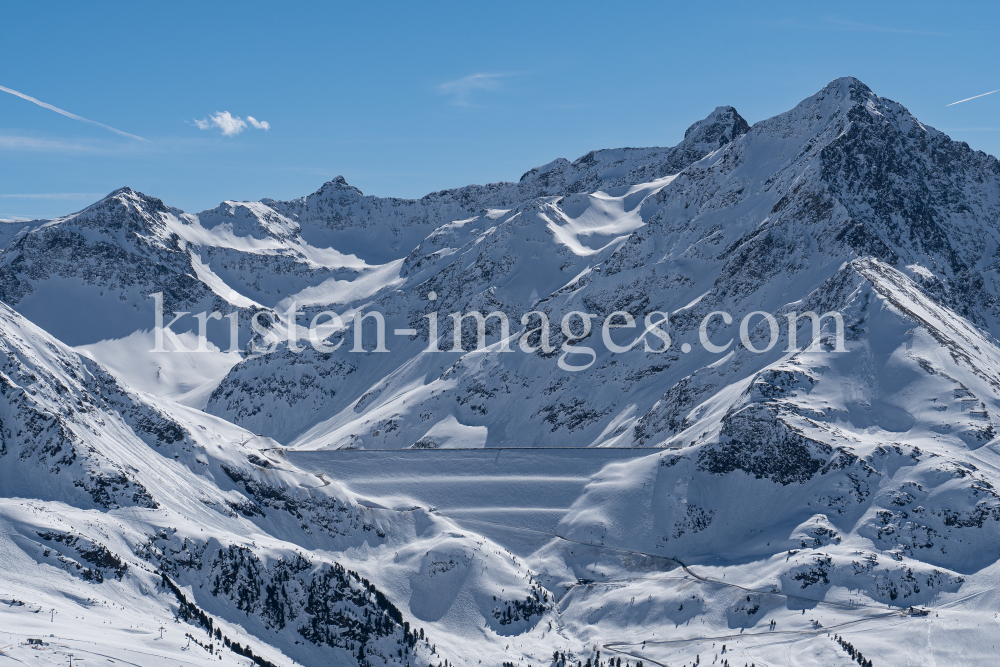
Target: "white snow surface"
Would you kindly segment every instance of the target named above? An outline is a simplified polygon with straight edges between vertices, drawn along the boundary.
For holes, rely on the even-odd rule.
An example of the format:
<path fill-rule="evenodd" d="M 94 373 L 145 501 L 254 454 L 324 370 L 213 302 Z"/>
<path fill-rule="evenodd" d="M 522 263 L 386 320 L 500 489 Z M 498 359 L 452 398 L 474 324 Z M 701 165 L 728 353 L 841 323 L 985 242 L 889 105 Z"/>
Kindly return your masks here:
<path fill-rule="evenodd" d="M 410 200 L 366 196 L 339 177 L 305 198 L 234 203 L 192 215 L 125 187 L 79 213 L 48 221 L 4 223 L 0 267 L 0 664 L 88 664 L 461 665 L 702 665 L 992 664 L 996 653 L 1000 528 L 1000 282 L 1000 162 L 929 127 L 853 78 L 844 77 L 785 113 L 750 126 L 730 107 L 718 107 L 674 148 L 612 148 L 531 169 L 517 182 L 464 187 Z M 563 343 L 557 322 L 569 311 L 669 313 L 670 348 L 611 354 L 594 334 L 595 363 L 578 374 L 559 369 L 556 354 L 501 352 L 498 327 L 490 324 L 486 349 L 429 353 L 425 314 L 440 312 L 439 348 L 451 348 L 450 312 L 507 312 L 515 349 L 528 310 L 548 313 L 555 348 Z M 833 352 L 834 321 L 825 320 L 819 345 L 811 347 L 808 320 L 799 323 L 796 347 L 780 343 L 758 355 L 737 341 L 722 355 L 698 343 L 702 318 L 721 309 L 736 314 L 840 311 L 847 352 Z M 208 352 L 153 352 L 153 293 L 162 293 L 167 319 L 175 312 L 239 312 L 241 352 L 229 352 L 228 321 L 208 321 Z M 353 318 L 372 309 L 385 313 L 389 353 L 350 353 Z M 255 353 L 249 322 L 257 311 L 297 332 L 302 352 L 287 344 Z M 326 309 L 342 315 L 344 345 L 330 353 L 308 348 L 308 323 Z M 189 313 L 175 329 L 187 348 L 196 348 L 197 321 Z M 709 334 L 718 343 L 738 334 L 718 319 Z M 763 348 L 768 329 L 757 318 L 751 341 Z"/>

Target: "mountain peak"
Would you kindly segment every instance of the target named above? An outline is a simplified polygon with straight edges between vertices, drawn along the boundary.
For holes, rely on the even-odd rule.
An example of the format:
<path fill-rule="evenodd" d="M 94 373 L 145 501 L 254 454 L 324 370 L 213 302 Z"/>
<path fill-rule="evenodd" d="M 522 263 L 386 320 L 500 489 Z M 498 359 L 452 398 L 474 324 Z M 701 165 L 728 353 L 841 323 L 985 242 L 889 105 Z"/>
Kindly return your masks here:
<path fill-rule="evenodd" d="M 347 192 L 352 192 L 362 196 L 364 194 L 357 188 L 350 185 L 342 175 L 337 176 L 325 183 L 316 191 L 315 195 L 324 195 Z"/>
<path fill-rule="evenodd" d="M 862 96 L 872 95 L 873 91 L 865 84 L 854 76 L 846 76 L 837 78 L 828 83 L 822 90 L 822 92 L 837 92 L 845 96 L 853 96 L 855 95 Z"/>
<path fill-rule="evenodd" d="M 124 186 L 115 190 L 85 210 L 99 207 L 104 209 L 109 205 L 119 204 L 149 210 L 165 211 L 166 207 L 162 201 L 158 198 L 150 196 L 135 190 L 128 186 Z"/>
<path fill-rule="evenodd" d="M 804 99 L 792 109 L 775 117 L 780 117 L 805 107 L 816 107 L 820 109 L 832 110 L 839 109 L 844 110 L 861 103 L 865 103 L 870 100 L 877 101 L 881 99 L 865 84 L 855 77 L 851 76 L 835 78 L 814 94 Z"/>
<path fill-rule="evenodd" d="M 934 137 L 941 133 L 921 123 L 902 105 L 887 98 L 878 96 L 865 84 L 855 77 L 848 76 L 835 79 L 788 111 L 755 124 L 750 134 L 755 141 L 762 137 L 769 137 L 784 143 L 793 137 L 797 137 L 796 143 L 802 147 L 823 145 L 833 141 L 853 125 L 868 127 L 871 131 L 888 136 L 894 134 Z"/>
<path fill-rule="evenodd" d="M 835 78 L 814 95 L 805 100 L 789 113 L 793 113 L 798 109 L 811 108 L 830 118 L 842 115 L 857 119 L 852 113 L 857 114 L 862 107 L 875 117 L 880 116 L 898 129 L 908 130 L 915 125 L 932 134 L 938 133 L 920 123 L 904 106 L 892 100 L 878 95 L 867 85 L 854 76 Z"/>
<path fill-rule="evenodd" d="M 128 186 L 124 186 L 113 191 L 102 199 L 109 199 L 121 195 L 129 196 L 134 195 L 141 194 Z"/>
<path fill-rule="evenodd" d="M 692 124 L 685 132 L 683 144 L 707 144 L 717 148 L 725 145 L 749 131 L 749 124 L 732 106 L 718 106 L 705 118 Z"/>
<path fill-rule="evenodd" d="M 526 172 L 520 177 L 519 182 L 523 182 L 530 179 L 555 171 L 562 173 L 571 164 L 566 158 L 558 158 L 539 167 L 535 167 Z"/>
<path fill-rule="evenodd" d="M 161 226 L 160 214 L 168 212 L 168 207 L 158 198 L 146 195 L 127 186 L 124 186 L 110 193 L 105 197 L 66 219 L 76 225 L 112 231 L 125 229 L 139 233 L 147 233 Z"/>

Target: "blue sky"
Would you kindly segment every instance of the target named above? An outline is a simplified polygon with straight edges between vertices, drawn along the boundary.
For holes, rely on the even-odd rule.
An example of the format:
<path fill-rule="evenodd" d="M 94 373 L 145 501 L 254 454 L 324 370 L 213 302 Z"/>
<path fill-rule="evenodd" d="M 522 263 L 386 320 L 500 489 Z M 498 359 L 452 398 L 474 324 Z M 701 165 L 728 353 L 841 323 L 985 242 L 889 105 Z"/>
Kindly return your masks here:
<path fill-rule="evenodd" d="M 782 112 L 838 76 L 855 75 L 881 95 L 902 103 L 922 120 L 988 153 L 1000 155 L 1000 93 L 949 107 L 948 103 L 1000 88 L 996 51 L 1000 28 L 1000 9 L 991 3 L 559 3 L 438 3 L 432 6 L 379 3 L 4 3 L 0 85 L 141 139 L 131 138 L 0 92 L 0 218 L 49 217 L 77 210 L 124 184 L 194 213 L 229 199 L 291 198 L 308 194 L 338 173 L 368 194 L 410 197 L 475 182 L 515 180 L 527 169 L 559 157 L 573 159 L 596 147 L 675 145 L 686 127 L 723 103 L 733 105 L 751 123 Z M 215 116 L 223 111 L 246 126 L 233 135 L 234 119 Z"/>

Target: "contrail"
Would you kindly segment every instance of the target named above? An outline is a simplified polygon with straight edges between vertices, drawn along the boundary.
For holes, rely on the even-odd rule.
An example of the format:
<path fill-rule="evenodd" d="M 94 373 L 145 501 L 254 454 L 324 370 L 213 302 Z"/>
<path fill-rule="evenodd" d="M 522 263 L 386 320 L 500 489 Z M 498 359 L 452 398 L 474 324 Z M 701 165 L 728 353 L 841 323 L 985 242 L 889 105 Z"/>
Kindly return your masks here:
<path fill-rule="evenodd" d="M 981 97 L 989 95 L 1000 91 L 1000 89 L 995 90 L 990 92 L 978 95 L 968 98 L 952 103 L 945 105 L 947 106 L 951 106 L 968 101 Z"/>
<path fill-rule="evenodd" d="M 99 122 L 88 119 L 58 108 L 52 105 L 43 102 L 37 99 L 6 87 L 0 86 L 1 91 L 14 95 L 42 107 L 56 112 L 69 118 L 99 126 L 123 136 L 144 141 L 148 141 L 142 137 L 122 131 Z"/>

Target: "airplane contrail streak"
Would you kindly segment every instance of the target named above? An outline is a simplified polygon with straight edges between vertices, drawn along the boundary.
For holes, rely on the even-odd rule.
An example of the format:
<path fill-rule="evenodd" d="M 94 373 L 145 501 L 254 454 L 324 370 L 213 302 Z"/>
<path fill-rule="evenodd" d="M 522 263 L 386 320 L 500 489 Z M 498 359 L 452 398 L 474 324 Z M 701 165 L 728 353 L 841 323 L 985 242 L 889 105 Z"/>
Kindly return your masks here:
<path fill-rule="evenodd" d="M 99 126 L 123 136 L 143 141 L 149 141 L 142 137 L 122 131 L 99 122 L 91 120 L 58 108 L 15 90 L 0 86 L 0 91 L 8 93 L 21 98 L 42 107 L 56 112 L 69 118 Z"/>
<path fill-rule="evenodd" d="M 961 100 L 953 103 L 948 104 L 945 106 L 952 106 L 958 104 L 985 96 L 990 95 L 997 92 L 1000 92 L 1000 88 L 996 90 L 992 91 Z"/>

